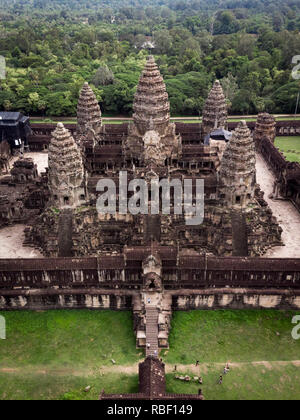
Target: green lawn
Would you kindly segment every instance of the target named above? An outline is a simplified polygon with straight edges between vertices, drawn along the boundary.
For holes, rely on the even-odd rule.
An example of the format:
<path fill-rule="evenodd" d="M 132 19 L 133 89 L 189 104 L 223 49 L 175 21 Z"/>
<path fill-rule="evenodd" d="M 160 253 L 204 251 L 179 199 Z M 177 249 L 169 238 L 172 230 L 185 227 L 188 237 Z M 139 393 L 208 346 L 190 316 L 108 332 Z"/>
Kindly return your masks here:
<path fill-rule="evenodd" d="M 0 340 L 0 366 L 10 367 L 43 366 L 51 368 L 68 367 L 85 368 L 111 365 L 111 359 L 122 365 L 129 365 L 135 362 L 140 358 L 136 349 L 132 316 L 131 312 L 93 311 L 85 310 L 79 311 L 62 310 L 58 311 L 34 312 L 28 311 L 0 312 L 6 318 L 7 330 L 7 340 Z"/>
<path fill-rule="evenodd" d="M 229 360 L 236 362 L 271 361 L 287 361 L 300 359 L 300 341 L 293 340 L 291 334 L 293 326 L 291 322 L 294 312 L 263 310 L 246 310 L 240 311 L 220 310 L 218 311 L 204 311 L 174 312 L 170 337 L 170 349 L 165 358 L 168 363 L 174 364 L 178 363 L 191 364 L 197 360 L 207 363 L 213 362 L 224 363 Z"/>
<path fill-rule="evenodd" d="M 88 375 L 88 376 L 76 374 L 49 373 L 35 372 L 17 373 L 12 372 L 8 373 L 0 373 L 0 400 L 98 400 L 101 390 L 104 389 L 106 393 L 138 393 L 138 375 L 128 375 L 120 373 L 111 373 L 102 375 L 98 374 Z M 85 392 L 86 387 L 91 386 L 90 392 Z"/>
<path fill-rule="evenodd" d="M 203 385 L 201 386 L 195 382 L 185 383 L 174 378 L 174 374 L 167 374 L 167 387 L 169 392 L 180 393 L 190 393 L 197 394 L 199 388 L 201 388 L 206 400 L 300 400 L 300 366 L 290 364 L 283 366 L 268 363 L 265 366 L 248 364 L 240 367 L 232 367 L 230 372 L 224 378 L 222 386 L 218 384 L 219 375 L 223 373 L 221 367 L 217 368 L 212 365 L 203 368 L 199 367 L 199 373 L 203 378 Z M 179 373 L 194 375 L 187 370 Z"/>
<path fill-rule="evenodd" d="M 136 350 L 132 316 L 130 312 L 96 311 L 64 311 L 30 312 L 1 312 L 7 323 L 7 340 L 0 340 L 0 400 L 19 399 L 37 400 L 48 399 L 97 399 L 102 388 L 108 393 L 129 392 L 138 392 L 137 362 L 143 358 L 143 352 Z M 291 338 L 292 327 L 291 320 L 296 313 L 284 311 L 226 311 L 204 311 L 174 312 L 170 337 L 170 350 L 161 354 L 170 372 L 176 363 L 180 374 L 201 375 L 205 381 L 202 387 L 206 399 L 300 399 L 300 363 L 295 362 L 300 359 L 300 340 L 296 341 Z M 175 379 L 171 372 L 167 373 L 167 391 L 178 393 L 197 393 L 199 388 L 197 383 L 186 383 Z M 231 372 L 225 377 L 222 387 L 216 383 L 226 361 L 231 362 Z M 200 367 L 194 367 L 196 359 L 200 361 Z M 83 392 L 87 386 L 92 386 L 90 392 Z M 116 365 L 112 364 L 111 359 L 116 360 Z"/>
<path fill-rule="evenodd" d="M 275 145 L 283 152 L 287 159 L 288 160 L 292 162 L 299 162 L 300 164 L 300 136 L 294 136 L 296 137 L 289 136 L 287 137 L 277 137 L 275 141 Z"/>

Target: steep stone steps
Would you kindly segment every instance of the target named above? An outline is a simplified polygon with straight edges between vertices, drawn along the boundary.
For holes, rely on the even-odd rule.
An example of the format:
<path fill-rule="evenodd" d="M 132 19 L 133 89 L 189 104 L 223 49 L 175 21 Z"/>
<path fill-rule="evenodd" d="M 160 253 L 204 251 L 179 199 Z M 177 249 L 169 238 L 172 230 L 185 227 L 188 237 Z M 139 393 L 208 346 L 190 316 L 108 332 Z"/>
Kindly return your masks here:
<path fill-rule="evenodd" d="M 60 213 L 59 222 L 58 242 L 59 248 L 59 257 L 72 257 L 73 255 L 72 251 L 73 243 L 72 239 L 73 227 L 73 211 L 70 209 L 65 209 Z"/>
<path fill-rule="evenodd" d="M 146 308 L 146 357 L 152 355 L 157 355 L 158 357 L 158 309 L 155 307 L 150 307 Z M 150 348 L 149 346 L 150 343 Z"/>
<path fill-rule="evenodd" d="M 247 226 L 245 216 L 242 211 L 237 210 L 233 210 L 231 213 L 232 228 L 233 246 L 233 256 L 246 257 L 249 255 L 248 248 L 248 239 Z"/>

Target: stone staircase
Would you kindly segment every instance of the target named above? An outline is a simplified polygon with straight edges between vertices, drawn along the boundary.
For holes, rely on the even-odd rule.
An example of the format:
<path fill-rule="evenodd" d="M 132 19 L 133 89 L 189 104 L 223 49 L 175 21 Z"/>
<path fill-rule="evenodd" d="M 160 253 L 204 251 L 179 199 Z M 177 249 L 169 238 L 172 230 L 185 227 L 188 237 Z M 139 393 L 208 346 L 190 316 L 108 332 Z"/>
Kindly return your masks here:
<path fill-rule="evenodd" d="M 157 355 L 158 357 L 158 309 L 155 307 L 147 307 L 146 310 L 146 357 L 152 355 Z M 147 345 L 150 344 L 150 347 Z"/>

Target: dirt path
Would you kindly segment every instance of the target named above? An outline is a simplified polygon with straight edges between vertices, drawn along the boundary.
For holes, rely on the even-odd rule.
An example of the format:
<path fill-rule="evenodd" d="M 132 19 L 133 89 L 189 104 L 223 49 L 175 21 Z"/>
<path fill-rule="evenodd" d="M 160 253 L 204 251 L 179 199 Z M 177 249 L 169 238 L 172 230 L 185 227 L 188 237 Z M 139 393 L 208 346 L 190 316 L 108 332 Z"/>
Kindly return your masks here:
<path fill-rule="evenodd" d="M 67 376 L 67 375 L 84 377 L 96 375 L 102 376 L 106 374 L 115 373 L 122 373 L 128 375 L 133 375 L 138 373 L 138 364 L 144 360 L 143 358 L 141 361 L 128 366 L 116 365 L 91 368 L 74 369 L 70 368 L 48 368 L 46 369 L 42 366 L 28 366 L 20 368 L 16 368 L 0 367 L 0 373 L 15 374 L 24 374 L 24 373 L 40 375 L 44 375 Z M 173 364 L 166 364 L 166 374 L 172 373 L 183 374 L 187 372 L 197 375 L 206 373 L 212 367 L 223 369 L 226 363 L 203 363 L 196 367 L 195 365 L 187 365 L 177 364 L 177 370 L 175 373 Z M 262 366 L 268 369 L 272 369 L 278 367 L 293 365 L 300 368 L 300 360 L 294 360 L 292 361 L 265 361 L 243 362 L 229 362 L 230 367 L 233 369 L 246 367 L 250 365 L 255 366 Z"/>
<path fill-rule="evenodd" d="M 271 171 L 270 171 L 261 155 L 257 154 L 257 162 L 256 166 L 257 170 L 257 181 L 261 188 L 265 193 L 265 199 L 268 203 L 283 230 L 282 237 L 285 246 L 274 248 L 268 251 L 265 257 L 282 258 L 300 258 L 300 237 L 299 233 L 300 227 L 300 214 L 290 201 L 275 201 L 269 198 L 269 196 L 273 191 L 273 187 L 275 179 Z"/>

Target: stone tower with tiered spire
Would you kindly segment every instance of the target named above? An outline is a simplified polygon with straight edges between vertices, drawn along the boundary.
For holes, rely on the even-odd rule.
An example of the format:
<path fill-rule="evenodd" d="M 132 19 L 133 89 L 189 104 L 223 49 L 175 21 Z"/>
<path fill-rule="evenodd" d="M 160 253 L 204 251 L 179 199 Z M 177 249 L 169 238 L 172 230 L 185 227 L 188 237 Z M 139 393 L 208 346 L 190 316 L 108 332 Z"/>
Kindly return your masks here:
<path fill-rule="evenodd" d="M 181 138 L 175 133 L 175 124 L 170 123 L 170 106 L 165 84 L 153 56 L 149 56 L 139 81 L 133 107 L 134 111 L 133 120 L 129 127 L 129 132 L 125 150 L 127 157 L 135 158 L 147 161 L 147 153 L 153 157 L 156 154 L 158 158 L 158 166 L 168 158 L 177 157 L 181 154 Z M 149 146 L 151 151 L 146 151 Z M 157 147 L 157 153 L 153 150 Z"/>
<path fill-rule="evenodd" d="M 93 130 L 97 136 L 100 132 L 102 124 L 102 119 L 100 107 L 93 91 L 90 87 L 86 81 L 83 86 L 79 98 L 77 108 L 77 136 L 88 136 L 89 130 Z"/>
<path fill-rule="evenodd" d="M 228 113 L 226 99 L 221 85 L 219 81 L 220 80 L 216 80 L 211 90 L 207 99 L 203 110 L 202 127 L 202 140 L 215 129 L 219 129 L 226 128 L 227 124 Z"/>
<path fill-rule="evenodd" d="M 86 200 L 85 178 L 82 158 L 80 150 L 70 132 L 66 129 L 62 123 L 58 123 L 57 127 L 52 134 L 52 138 L 49 147 L 49 171 L 48 175 L 49 183 L 49 188 L 51 196 L 50 202 L 55 207 L 60 209 L 67 208 L 74 208 L 83 204 Z"/>
<path fill-rule="evenodd" d="M 219 176 L 219 194 L 221 199 L 225 202 L 228 207 L 234 207 L 245 208 L 253 199 L 255 193 L 256 179 L 256 166 L 255 148 L 253 139 L 245 121 L 241 121 L 236 129 L 233 133 L 232 137 L 227 146 L 222 159 Z"/>
<path fill-rule="evenodd" d="M 274 117 L 268 113 L 260 113 L 258 116 L 253 136 L 256 146 L 259 148 L 261 142 L 263 138 L 267 137 L 272 143 L 274 143 L 276 136 L 276 121 Z"/>

